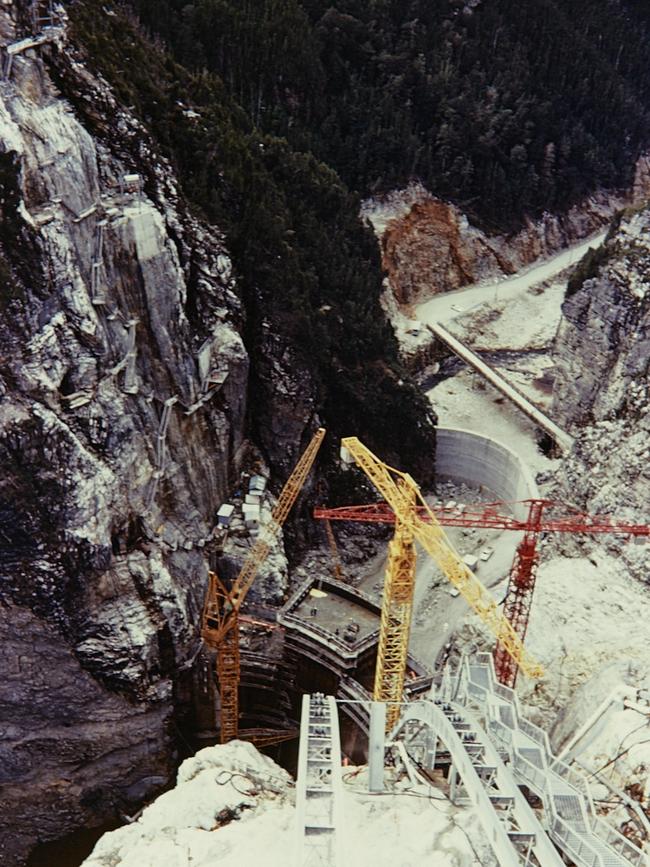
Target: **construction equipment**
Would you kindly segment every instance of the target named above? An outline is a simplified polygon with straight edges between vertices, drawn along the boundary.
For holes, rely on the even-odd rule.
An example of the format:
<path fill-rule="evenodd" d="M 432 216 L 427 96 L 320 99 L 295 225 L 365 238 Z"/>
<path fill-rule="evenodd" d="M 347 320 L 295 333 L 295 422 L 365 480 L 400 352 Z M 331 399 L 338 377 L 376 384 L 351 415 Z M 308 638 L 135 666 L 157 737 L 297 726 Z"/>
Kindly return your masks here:
<path fill-rule="evenodd" d="M 229 590 L 214 572 L 209 572 L 209 586 L 204 605 L 202 621 L 202 637 L 207 646 L 216 651 L 216 667 L 221 699 L 221 742 L 225 743 L 237 737 L 239 712 L 238 690 L 240 677 L 239 630 L 239 610 L 256 576 L 298 495 L 312 466 L 325 434 L 325 429 L 319 428 L 282 489 L 270 521 L 260 529 L 259 537 L 251 549 L 233 586 Z"/>
<path fill-rule="evenodd" d="M 325 525 L 326 533 L 331 553 L 335 577 L 339 582 L 344 580 L 341 560 L 338 548 L 330 520 L 325 519 Z"/>
<path fill-rule="evenodd" d="M 524 536 L 517 549 L 511 569 L 504 605 L 504 613 L 522 643 L 525 639 L 533 596 L 538 562 L 537 541 L 540 533 L 614 534 L 635 537 L 650 537 L 650 525 L 627 522 L 607 516 L 593 516 L 576 511 L 559 516 L 547 514 L 552 510 L 560 508 L 566 511 L 566 506 L 547 499 L 530 499 L 517 503 L 489 503 L 478 506 L 417 508 L 417 516 L 426 523 L 430 511 L 442 526 L 469 527 L 523 532 Z M 395 523 L 396 515 L 384 502 L 360 506 L 348 506 L 335 509 L 314 509 L 314 516 L 321 519 L 389 523 Z M 494 653 L 495 668 L 499 682 L 514 689 L 518 670 L 517 661 L 501 642 L 497 642 Z M 522 520 L 505 513 L 508 508 L 516 505 L 528 507 L 528 516 Z"/>
<path fill-rule="evenodd" d="M 416 539 L 437 563 L 443 572 L 492 631 L 525 673 L 532 677 L 541 677 L 543 669 L 527 652 L 512 626 L 499 610 L 494 600 L 451 545 L 440 524 L 420 493 L 419 487 L 410 475 L 390 467 L 381 461 L 355 437 L 342 439 L 342 459 L 347 462 L 355 461 L 372 482 L 394 512 L 396 528 L 389 550 L 384 587 L 379 645 L 373 699 L 390 703 L 387 714 L 387 730 L 391 729 L 398 719 L 403 692 L 415 578 L 415 549 L 413 543 Z"/>

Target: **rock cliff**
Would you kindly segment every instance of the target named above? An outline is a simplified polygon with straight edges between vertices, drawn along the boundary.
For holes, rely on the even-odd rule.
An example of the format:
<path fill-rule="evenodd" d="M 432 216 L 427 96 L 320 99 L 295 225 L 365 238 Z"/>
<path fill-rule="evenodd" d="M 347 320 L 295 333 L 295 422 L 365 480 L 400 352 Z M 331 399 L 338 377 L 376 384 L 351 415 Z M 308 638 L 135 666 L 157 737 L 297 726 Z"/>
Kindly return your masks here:
<path fill-rule="evenodd" d="M 57 91 L 43 59 L 60 50 L 66 38 L 65 15 L 60 9 L 33 45 L 29 4 L 4 4 L 0 9 L 0 41 L 4 47 L 4 78 L 0 83 L 0 624 L 5 665 L 0 691 L 3 724 L 0 862 L 19 866 L 33 844 L 111 819 L 159 789 L 173 769 L 175 722 L 188 700 L 188 673 L 198 649 L 196 623 L 205 586 L 206 554 L 215 509 L 230 490 L 244 437 L 249 359 L 240 336 L 242 314 L 228 253 L 219 232 L 195 219 L 184 204 L 171 171 L 142 126 L 114 100 L 108 87 L 70 60 L 85 97 L 113 130 L 103 143 L 92 137 Z"/>
<path fill-rule="evenodd" d="M 647 519 L 647 493 L 650 476 L 648 471 L 650 419 L 650 395 L 648 391 L 650 359 L 650 210 L 626 213 L 611 232 L 580 288 L 565 301 L 554 348 L 556 370 L 552 411 L 555 418 L 577 437 L 573 453 L 563 462 L 558 483 L 579 506 L 595 513 L 611 513 L 641 521 Z M 605 542 L 612 551 L 620 551 L 628 569 L 639 578 L 647 579 L 647 545 L 632 545 L 613 539 Z"/>

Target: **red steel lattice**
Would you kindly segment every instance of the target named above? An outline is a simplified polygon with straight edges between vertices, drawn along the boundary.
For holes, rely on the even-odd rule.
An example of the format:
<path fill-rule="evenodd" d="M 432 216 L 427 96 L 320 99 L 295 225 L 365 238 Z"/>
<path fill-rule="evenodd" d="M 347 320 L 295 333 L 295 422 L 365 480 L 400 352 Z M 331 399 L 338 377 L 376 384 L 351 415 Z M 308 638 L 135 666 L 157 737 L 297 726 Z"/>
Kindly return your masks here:
<path fill-rule="evenodd" d="M 526 635 L 533 597 L 538 562 L 537 541 L 540 533 L 573 533 L 596 534 L 612 533 L 636 537 L 650 537 L 650 525 L 626 522 L 607 516 L 593 516 L 576 511 L 561 517 L 545 515 L 545 511 L 567 507 L 550 500 L 531 499 L 519 502 L 529 507 L 525 521 L 504 513 L 504 507 L 516 505 L 500 502 L 469 506 L 431 507 L 431 511 L 442 526 L 475 527 L 524 532 L 524 536 L 517 549 L 511 569 L 504 604 L 504 613 L 523 643 Z M 320 519 L 381 523 L 395 523 L 395 516 L 386 502 L 369 505 L 314 509 L 314 517 Z M 515 686 L 518 670 L 517 664 L 498 641 L 494 651 L 495 670 L 500 683 L 511 687 Z M 418 516 L 425 521 L 429 520 L 426 510 L 418 506 Z"/>

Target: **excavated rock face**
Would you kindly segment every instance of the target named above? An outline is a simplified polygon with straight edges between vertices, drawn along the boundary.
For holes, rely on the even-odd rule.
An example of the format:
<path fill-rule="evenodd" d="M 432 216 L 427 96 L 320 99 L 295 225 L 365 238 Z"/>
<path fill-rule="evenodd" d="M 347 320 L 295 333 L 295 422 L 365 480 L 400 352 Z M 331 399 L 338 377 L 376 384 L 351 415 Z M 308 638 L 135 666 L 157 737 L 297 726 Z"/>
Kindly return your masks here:
<path fill-rule="evenodd" d="M 383 266 L 388 273 L 391 286 L 398 303 L 405 305 L 438 292 L 456 289 L 501 266 L 506 270 L 508 262 L 499 263 L 494 251 L 486 244 L 480 244 L 467 237 L 468 223 L 455 207 L 427 196 L 423 201 L 416 201 L 404 217 L 390 222 L 381 240 Z"/>
<path fill-rule="evenodd" d="M 381 244 L 383 265 L 388 274 L 390 286 L 399 304 L 405 306 L 424 300 L 439 292 L 452 291 L 474 282 L 514 273 L 532 262 L 592 233 L 607 224 L 616 210 L 626 204 L 645 201 L 648 193 L 648 158 L 639 159 L 633 188 L 628 195 L 596 195 L 562 215 L 545 214 L 537 221 L 529 220 L 521 231 L 513 235 L 490 235 L 474 227 L 458 208 L 435 198 L 418 183 L 379 200 L 370 200 L 364 203 L 364 214 L 373 224 Z"/>
<path fill-rule="evenodd" d="M 643 408 L 643 393 L 650 361 L 650 212 L 644 211 L 622 220 L 617 232 L 605 242 L 602 262 L 596 276 L 585 281 L 579 291 L 566 300 L 555 344 L 557 370 L 553 412 L 561 422 L 570 426 L 580 426 L 599 421 L 640 415 Z"/>
<path fill-rule="evenodd" d="M 99 145 L 57 94 L 42 59 L 56 48 L 50 43 L 15 55 L 9 79 L 0 82 L 0 582 L 0 627 L 4 664 L 0 690 L 3 724 L 0 808 L 5 829 L 0 840 L 1 863 L 20 865 L 36 841 L 61 837 L 78 827 L 101 823 L 133 808 L 167 781 L 173 759 L 172 723 L 186 671 L 198 649 L 197 620 L 205 587 L 207 538 L 212 530 L 214 510 L 229 492 L 243 438 L 249 360 L 240 336 L 241 312 L 223 239 L 188 215 L 169 167 L 157 154 L 143 127 L 116 104 L 108 88 L 75 65 L 80 88 L 115 136 Z M 22 38 L 28 3 L 0 6 L 0 40 L 5 46 Z M 146 193 L 132 176 L 143 165 L 146 170 Z M 64 25 L 51 38 L 65 40 Z"/>

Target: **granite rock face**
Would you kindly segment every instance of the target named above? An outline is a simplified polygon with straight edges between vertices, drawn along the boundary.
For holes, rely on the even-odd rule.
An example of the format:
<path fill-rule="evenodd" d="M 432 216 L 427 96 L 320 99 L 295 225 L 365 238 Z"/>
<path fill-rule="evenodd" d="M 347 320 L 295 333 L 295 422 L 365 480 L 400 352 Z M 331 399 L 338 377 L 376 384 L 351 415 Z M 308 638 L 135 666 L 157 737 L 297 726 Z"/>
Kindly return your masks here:
<path fill-rule="evenodd" d="M 80 87 L 115 128 L 115 147 L 96 141 L 56 90 L 48 70 L 66 43 L 63 12 L 43 44 L 15 53 L 9 76 L 0 82 L 0 604 L 4 667 L 0 695 L 3 741 L 0 862 L 20 866 L 35 842 L 61 837 L 77 828 L 110 821 L 160 789 L 174 769 L 174 722 L 188 702 L 187 676 L 199 647 L 197 624 L 203 596 L 214 513 L 233 485 L 244 440 L 249 360 L 241 338 L 242 311 L 223 237 L 191 216 L 178 192 L 174 175 L 138 122 L 116 103 L 108 87 L 69 58 Z M 21 41 L 28 26 L 27 3 L 0 6 L 0 42 L 5 46 Z M 138 172 L 140 163 L 148 168 L 146 191 Z"/>
<path fill-rule="evenodd" d="M 647 522 L 647 493 L 650 482 L 650 394 L 648 386 L 650 367 L 650 211 L 643 210 L 624 216 L 605 244 L 596 275 L 585 281 L 579 290 L 565 301 L 554 349 L 556 368 L 552 416 L 577 438 L 571 454 L 563 461 L 558 476 L 559 490 L 579 507 L 596 514 L 610 514 L 639 523 Z M 602 544 L 622 558 L 631 575 L 646 581 L 650 558 L 646 544 L 635 545 L 617 537 L 602 537 Z"/>
<path fill-rule="evenodd" d="M 604 244 L 603 261 L 596 276 L 585 281 L 581 289 L 564 302 L 562 319 L 555 342 L 555 354 L 557 369 L 553 410 L 559 421 L 570 426 L 583 426 L 589 423 L 643 414 L 645 391 L 650 357 L 650 213 L 641 211 L 622 220 L 618 230 Z"/>

